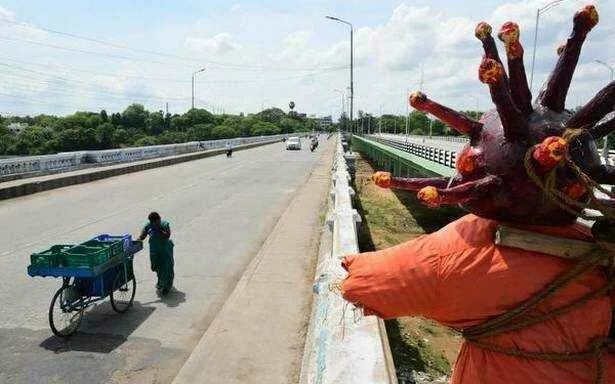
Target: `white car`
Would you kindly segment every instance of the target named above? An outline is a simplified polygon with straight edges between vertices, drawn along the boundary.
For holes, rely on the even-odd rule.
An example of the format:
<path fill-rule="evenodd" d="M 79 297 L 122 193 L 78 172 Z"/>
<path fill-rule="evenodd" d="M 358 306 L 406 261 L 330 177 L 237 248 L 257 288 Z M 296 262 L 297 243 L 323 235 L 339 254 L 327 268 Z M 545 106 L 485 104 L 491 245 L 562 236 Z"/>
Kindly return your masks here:
<path fill-rule="evenodd" d="M 291 137 L 286 140 L 286 149 L 289 150 L 301 150 L 301 141 L 299 137 Z"/>

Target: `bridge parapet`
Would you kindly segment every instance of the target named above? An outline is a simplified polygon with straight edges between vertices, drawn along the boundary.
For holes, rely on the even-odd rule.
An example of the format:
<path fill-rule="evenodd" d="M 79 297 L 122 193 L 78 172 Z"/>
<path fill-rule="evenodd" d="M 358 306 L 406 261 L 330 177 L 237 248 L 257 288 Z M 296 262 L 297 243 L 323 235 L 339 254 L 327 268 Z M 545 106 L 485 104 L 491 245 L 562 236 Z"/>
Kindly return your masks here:
<path fill-rule="evenodd" d="M 352 199 L 354 192 L 350 185 L 351 178 L 341 143 L 339 140 L 332 174 L 331 207 L 327 222 L 333 236 L 331 252 L 321 255 L 316 273 L 316 281 L 313 287 L 315 298 L 306 342 L 301 374 L 300 383 L 305 384 L 363 384 L 393 384 L 397 383 L 384 323 L 375 317 L 365 317 L 357 320 L 358 310 L 347 308 L 349 305 L 332 286 L 343 278 L 346 274 L 341 265 L 341 260 L 345 255 L 359 253 L 357 230 L 360 220 L 360 215 L 352 206 Z"/>
<path fill-rule="evenodd" d="M 280 134 L 282 135 L 260 136 L 204 141 L 198 141 L 175 144 L 90 151 L 67 152 L 50 155 L 14 157 L 0 160 L 0 181 L 4 181 L 17 176 L 34 176 L 46 173 L 59 172 L 74 170 L 83 166 L 130 162 L 168 156 L 177 155 L 211 149 L 223 148 L 228 144 L 233 147 L 241 145 L 282 139 L 297 134 Z"/>
<path fill-rule="evenodd" d="M 455 168 L 456 160 L 456 151 L 454 150 L 443 149 L 435 146 L 431 146 L 423 144 L 419 144 L 413 141 L 404 141 L 394 138 L 378 135 L 366 135 L 367 138 L 372 140 L 420 157 L 451 168 Z"/>

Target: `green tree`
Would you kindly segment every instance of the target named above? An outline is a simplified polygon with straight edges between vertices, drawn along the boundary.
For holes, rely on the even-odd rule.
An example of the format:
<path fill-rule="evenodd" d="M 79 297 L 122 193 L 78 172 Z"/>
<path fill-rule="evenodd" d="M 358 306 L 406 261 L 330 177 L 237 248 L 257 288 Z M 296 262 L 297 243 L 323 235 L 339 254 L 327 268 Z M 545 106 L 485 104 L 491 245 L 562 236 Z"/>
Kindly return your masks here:
<path fill-rule="evenodd" d="M 223 139 L 237 137 L 239 132 L 234 130 L 230 127 L 222 125 L 217 125 L 219 126 L 214 127 L 212 131 L 212 135 L 214 139 Z"/>
<path fill-rule="evenodd" d="M 432 135 L 436 136 L 440 136 L 447 135 L 448 133 L 448 127 L 443 123 L 439 120 L 435 119 L 431 122 Z"/>
<path fill-rule="evenodd" d="M 213 126 L 212 124 L 197 124 L 188 129 L 187 134 L 189 140 L 194 141 L 203 141 L 208 140 L 212 138 L 212 134 Z"/>
<path fill-rule="evenodd" d="M 111 116 L 111 123 L 116 126 L 120 126 L 122 125 L 122 121 L 121 114 L 119 113 L 113 113 Z"/>
<path fill-rule="evenodd" d="M 179 131 L 183 132 L 187 130 L 192 124 L 190 120 L 184 115 L 173 115 L 170 119 L 170 129 L 175 131 Z"/>
<path fill-rule="evenodd" d="M 290 133 L 295 132 L 301 130 L 302 125 L 301 124 L 301 123 L 294 119 L 285 117 L 286 118 L 281 119 L 279 124 L 280 132 L 283 133 Z"/>
<path fill-rule="evenodd" d="M 158 137 L 159 144 L 164 144 L 179 143 L 186 142 L 190 140 L 188 135 L 186 132 L 170 131 L 165 131 L 163 134 Z"/>
<path fill-rule="evenodd" d="M 150 136 L 144 136 L 134 142 L 135 146 L 139 147 L 142 146 L 150 146 L 157 145 L 158 143 L 156 137 Z"/>
<path fill-rule="evenodd" d="M 281 130 L 277 125 L 267 122 L 261 121 L 255 123 L 251 128 L 251 132 L 252 136 L 257 136 L 270 135 L 279 134 Z"/>
<path fill-rule="evenodd" d="M 112 135 L 112 144 L 114 148 L 118 148 L 126 146 L 129 144 L 129 135 L 127 130 L 123 128 L 117 128 L 119 129 L 115 129 Z"/>
<path fill-rule="evenodd" d="M 53 152 L 55 148 L 53 147 L 56 142 L 54 133 L 52 129 L 38 126 L 31 126 L 21 131 L 17 136 L 16 140 L 13 144 L 15 154 L 24 155 L 39 155 Z"/>
<path fill-rule="evenodd" d="M 144 130 L 148 114 L 143 105 L 141 104 L 132 104 L 123 111 L 121 116 L 122 118 L 122 126 L 129 128 L 134 128 Z"/>
<path fill-rule="evenodd" d="M 429 119 L 425 113 L 417 111 L 413 111 L 409 116 L 408 120 L 409 130 L 412 134 L 417 135 L 424 135 L 428 134 L 429 130 Z"/>
<path fill-rule="evenodd" d="M 154 112 L 149 114 L 147 118 L 146 125 L 146 133 L 155 136 L 160 135 L 164 131 L 165 127 L 165 121 L 164 116 L 162 111 L 157 111 L 159 112 Z"/>
<path fill-rule="evenodd" d="M 106 111 L 104 109 L 100 111 L 100 116 L 101 120 L 105 123 L 108 122 L 108 115 Z"/>
<path fill-rule="evenodd" d="M 256 118 L 265 122 L 274 124 L 278 124 L 286 115 L 281 109 L 277 108 L 270 108 L 262 111 L 256 114 Z"/>
<path fill-rule="evenodd" d="M 96 135 L 97 147 L 101 149 L 108 149 L 113 148 L 114 142 L 115 126 L 109 122 L 105 122 L 96 128 Z"/>
<path fill-rule="evenodd" d="M 204 109 L 198 109 L 194 108 L 196 109 L 191 109 L 183 115 L 188 119 L 190 126 L 198 124 L 212 124 L 216 122 L 213 114 Z"/>

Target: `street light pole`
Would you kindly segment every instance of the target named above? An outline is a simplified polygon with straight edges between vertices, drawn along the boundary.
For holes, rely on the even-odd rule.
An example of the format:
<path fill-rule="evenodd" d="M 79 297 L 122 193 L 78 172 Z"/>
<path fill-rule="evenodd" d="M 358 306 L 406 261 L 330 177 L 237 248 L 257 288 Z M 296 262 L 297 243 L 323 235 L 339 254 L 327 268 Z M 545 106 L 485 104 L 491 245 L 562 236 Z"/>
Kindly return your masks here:
<path fill-rule="evenodd" d="M 338 89 L 334 89 L 333 91 L 339 93 L 341 98 L 342 116 L 343 118 L 345 115 L 345 93 L 342 91 Z M 346 127 L 341 127 L 344 128 Z"/>
<path fill-rule="evenodd" d="M 603 61 L 599 60 L 596 59 L 595 62 L 604 66 L 610 71 L 610 82 L 613 82 L 614 76 L 614 67 Z M 604 143 L 603 152 L 602 154 L 606 164 L 608 165 L 608 153 L 609 155 L 608 146 L 608 136 L 607 134 L 604 138 Z"/>
<path fill-rule="evenodd" d="M 408 141 L 409 135 L 409 100 L 410 90 L 408 87 L 404 98 L 405 102 L 406 110 L 405 120 L 405 124 L 406 142 Z M 422 77 L 421 75 L 421 91 L 422 89 Z"/>
<path fill-rule="evenodd" d="M 537 9 L 536 14 L 534 41 L 531 70 L 530 75 L 530 92 L 532 91 L 535 60 L 536 55 L 537 41 L 538 31 L 539 19 L 540 15 L 546 13 L 546 12 L 560 3 L 565 0 L 556 0 L 547 4 L 541 8 Z"/>
<path fill-rule="evenodd" d="M 353 102 L 354 96 L 353 92 L 354 88 L 353 79 L 353 26 L 350 22 L 334 17 L 330 16 L 326 16 L 326 18 L 348 25 L 350 28 L 350 118 L 351 130 L 353 130 Z"/>
<path fill-rule="evenodd" d="M 192 103 L 191 105 L 193 110 L 195 107 L 194 101 L 195 95 L 195 75 L 198 73 L 205 71 L 205 68 L 201 68 L 193 73 L 192 76 Z"/>
<path fill-rule="evenodd" d="M 470 95 L 464 95 L 474 100 L 476 104 L 475 109 L 476 114 L 478 115 L 479 111 L 479 99 L 477 97 Z"/>

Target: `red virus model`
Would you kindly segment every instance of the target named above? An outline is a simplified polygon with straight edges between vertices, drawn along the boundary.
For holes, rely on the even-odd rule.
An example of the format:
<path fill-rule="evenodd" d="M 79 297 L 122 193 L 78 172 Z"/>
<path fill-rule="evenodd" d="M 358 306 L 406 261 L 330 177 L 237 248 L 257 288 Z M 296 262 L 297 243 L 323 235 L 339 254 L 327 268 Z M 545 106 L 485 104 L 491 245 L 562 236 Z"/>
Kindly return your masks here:
<path fill-rule="evenodd" d="M 461 133 L 469 136 L 470 141 L 458 155 L 456 166 L 458 174 L 451 179 L 444 177 L 425 179 L 392 178 L 386 173 L 377 173 L 374 178 L 379 186 L 419 191 L 418 197 L 430 206 L 445 204 L 460 204 L 478 216 L 506 221 L 546 225 L 560 225 L 573 222 L 584 206 L 603 208 L 606 203 L 594 198 L 580 180 L 580 171 L 600 184 L 615 184 L 615 168 L 601 164 L 595 141 L 603 137 L 615 129 L 615 119 L 596 125 L 615 107 L 615 83 L 609 84 L 580 110 L 574 114 L 565 109 L 565 100 L 583 43 L 588 33 L 598 22 L 598 13 L 590 4 L 575 14 L 573 31 L 566 44 L 558 49 L 559 61 L 533 106 L 523 63 L 523 48 L 519 41 L 519 26 L 510 21 L 503 25 L 498 34 L 506 49 L 508 64 L 508 76 L 499 57 L 490 25 L 481 21 L 476 28 L 475 35 L 482 43 L 485 53 L 478 71 L 480 81 L 488 85 L 496 109 L 486 112 L 478 122 L 433 101 L 419 91 L 411 95 L 409 101 L 413 108 L 432 114 Z"/>
<path fill-rule="evenodd" d="M 615 280 L 615 269 L 605 269 L 599 265 L 615 266 L 612 199 L 599 200 L 593 193 L 602 184 L 615 184 L 615 168 L 601 163 L 595 142 L 615 129 L 615 118 L 602 122 L 607 114 L 615 109 L 615 83 L 611 83 L 575 114 L 565 110 L 565 100 L 586 34 L 599 22 L 594 6 L 586 6 L 575 14 L 573 31 L 566 44 L 558 49 L 559 61 L 533 106 L 523 64 L 523 49 L 519 41 L 519 26 L 511 22 L 504 24 L 497 35 L 505 44 L 508 61 L 508 76 L 504 71 L 488 23 L 479 23 L 475 33 L 486 51 L 478 71 L 480 81 L 488 85 L 496 109 L 485 113 L 478 123 L 429 99 L 423 93 L 413 93 L 409 101 L 414 108 L 430 113 L 469 137 L 470 141 L 458 155 L 456 166 L 459 173 L 451 178 L 410 179 L 391 177 L 390 173 L 378 172 L 373 177 L 378 186 L 418 191 L 418 197 L 429 205 L 460 204 L 472 212 L 437 231 L 388 249 L 343 257 L 342 266 L 349 272 L 341 285 L 342 297 L 369 313 L 388 319 L 404 316 L 424 316 L 457 330 L 465 337 L 450 381 L 455 384 L 615 383 L 615 340 L 608 337 L 611 326 Z M 530 249 L 495 244 L 496 234 L 502 226 L 524 231 L 525 240 L 535 244 L 547 236 L 559 253 L 548 253 L 545 244 Z M 592 245 L 594 251 L 581 254 L 578 260 L 565 259 L 560 246 L 565 243 L 578 248 L 578 240 Z M 574 221 L 587 207 L 604 213 L 591 230 Z"/>

